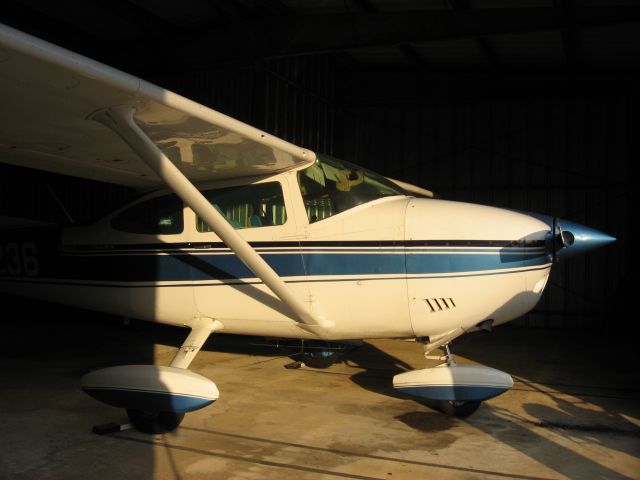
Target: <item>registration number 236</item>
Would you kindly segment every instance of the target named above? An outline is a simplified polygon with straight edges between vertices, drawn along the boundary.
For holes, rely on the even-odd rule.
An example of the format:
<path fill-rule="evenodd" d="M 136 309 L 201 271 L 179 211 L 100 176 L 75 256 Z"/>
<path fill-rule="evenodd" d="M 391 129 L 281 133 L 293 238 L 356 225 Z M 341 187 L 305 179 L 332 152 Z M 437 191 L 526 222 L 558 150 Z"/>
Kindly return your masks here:
<path fill-rule="evenodd" d="M 0 243 L 0 276 L 37 276 L 39 272 L 39 265 L 37 257 L 37 250 L 34 242 L 26 242 L 22 243 L 12 242 Z"/>

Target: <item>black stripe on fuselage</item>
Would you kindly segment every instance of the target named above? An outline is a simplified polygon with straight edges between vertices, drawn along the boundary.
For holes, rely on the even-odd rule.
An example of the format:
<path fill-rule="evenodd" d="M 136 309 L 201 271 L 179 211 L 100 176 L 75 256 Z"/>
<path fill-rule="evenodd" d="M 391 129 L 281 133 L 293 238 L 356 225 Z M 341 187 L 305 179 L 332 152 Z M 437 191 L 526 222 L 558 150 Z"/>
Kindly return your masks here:
<path fill-rule="evenodd" d="M 253 248 L 286 248 L 343 247 L 470 247 L 482 247 L 497 248 L 520 247 L 532 248 L 545 246 L 545 240 L 526 241 L 520 240 L 373 240 L 369 241 L 289 241 L 249 242 Z M 72 245 L 64 245 L 64 252 L 84 252 L 132 250 L 171 250 L 194 249 L 212 249 L 229 248 L 222 242 L 183 242 L 181 243 L 138 243 L 99 245 L 90 244 Z"/>
<path fill-rule="evenodd" d="M 0 283 L 5 280 L 11 282 L 37 285 L 120 288 L 142 289 L 147 288 L 188 287 L 212 287 L 260 285 L 264 283 L 259 280 L 240 279 L 234 280 L 223 279 L 217 283 L 212 283 L 204 281 L 198 283 L 194 282 L 174 283 L 169 282 L 159 283 L 152 282 L 143 284 L 124 282 L 76 281 L 69 281 L 53 279 L 0 277 Z M 461 278 L 495 276 L 543 270 L 548 269 L 550 264 L 541 266 L 517 270 L 484 272 L 480 273 L 446 274 L 431 275 L 393 276 L 334 278 L 310 278 L 293 280 L 284 278 L 285 283 L 291 284 L 304 283 L 331 283 L 363 281 L 367 282 L 388 281 L 400 281 L 441 278 Z"/>

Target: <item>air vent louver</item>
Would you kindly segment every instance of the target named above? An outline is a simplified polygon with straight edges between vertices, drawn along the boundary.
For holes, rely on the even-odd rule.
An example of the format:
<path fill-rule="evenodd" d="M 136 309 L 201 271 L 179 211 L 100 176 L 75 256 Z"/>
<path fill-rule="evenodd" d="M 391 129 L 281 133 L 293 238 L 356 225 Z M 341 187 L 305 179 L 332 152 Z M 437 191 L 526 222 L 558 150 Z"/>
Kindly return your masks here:
<path fill-rule="evenodd" d="M 456 305 L 452 298 L 426 298 L 425 301 L 431 312 L 437 312 L 451 309 L 456 308 Z"/>

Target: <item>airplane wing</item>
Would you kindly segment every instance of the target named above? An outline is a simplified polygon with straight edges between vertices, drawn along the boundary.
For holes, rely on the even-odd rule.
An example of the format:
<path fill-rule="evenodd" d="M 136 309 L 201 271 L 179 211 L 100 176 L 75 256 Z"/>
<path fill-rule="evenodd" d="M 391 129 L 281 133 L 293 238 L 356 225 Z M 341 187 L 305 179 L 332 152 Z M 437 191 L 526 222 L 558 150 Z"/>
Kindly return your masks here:
<path fill-rule="evenodd" d="M 256 276 L 263 281 L 292 312 L 302 328 L 322 334 L 331 324 L 317 315 L 285 283 L 272 268 L 209 202 L 195 186 L 193 182 L 271 174 L 310 164 L 315 160 L 315 154 L 145 81 L 11 28 L 0 24 L 0 150 L 0 161 L 146 189 L 168 186 L 203 220 Z"/>
<path fill-rule="evenodd" d="M 135 122 L 191 182 L 253 176 L 279 172 L 314 162 L 315 154 L 146 81 L 0 24 L 0 161 L 12 164 L 145 189 L 155 189 L 165 184 L 111 129 L 91 119 L 92 114 L 103 109 L 121 105 L 133 106 Z"/>

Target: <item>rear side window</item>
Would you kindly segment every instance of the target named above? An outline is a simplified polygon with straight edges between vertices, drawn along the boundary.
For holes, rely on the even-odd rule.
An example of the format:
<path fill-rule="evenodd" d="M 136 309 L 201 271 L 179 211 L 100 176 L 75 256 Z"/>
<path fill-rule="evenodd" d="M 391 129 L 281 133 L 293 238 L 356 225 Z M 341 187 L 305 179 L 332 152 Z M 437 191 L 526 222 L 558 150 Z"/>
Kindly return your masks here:
<path fill-rule="evenodd" d="M 126 209 L 111 220 L 111 226 L 117 230 L 130 233 L 145 234 L 178 234 L 182 232 L 184 227 L 183 214 L 183 203 L 176 195 L 168 195 L 155 198 L 134 205 Z"/>
<path fill-rule="evenodd" d="M 235 229 L 252 228 L 279 225 L 285 224 L 287 218 L 282 189 L 279 182 L 264 183 L 204 191 L 203 194 L 207 199 L 228 221 Z M 198 232 L 210 232 L 210 229 L 199 216 L 196 226 Z"/>

